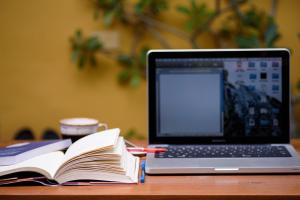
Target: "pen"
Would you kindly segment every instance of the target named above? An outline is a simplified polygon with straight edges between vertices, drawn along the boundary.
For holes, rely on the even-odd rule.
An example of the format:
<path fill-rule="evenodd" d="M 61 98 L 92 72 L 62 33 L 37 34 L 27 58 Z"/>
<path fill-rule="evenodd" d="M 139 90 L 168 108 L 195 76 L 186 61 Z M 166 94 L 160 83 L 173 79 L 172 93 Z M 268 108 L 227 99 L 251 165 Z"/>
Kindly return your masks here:
<path fill-rule="evenodd" d="M 163 152 L 168 151 L 164 148 L 151 148 L 135 147 L 127 147 L 127 150 L 130 152 L 141 152 L 152 153 Z"/>
<path fill-rule="evenodd" d="M 147 161 L 143 160 L 141 162 L 141 172 L 140 183 L 145 183 L 145 166 L 146 162 Z"/>

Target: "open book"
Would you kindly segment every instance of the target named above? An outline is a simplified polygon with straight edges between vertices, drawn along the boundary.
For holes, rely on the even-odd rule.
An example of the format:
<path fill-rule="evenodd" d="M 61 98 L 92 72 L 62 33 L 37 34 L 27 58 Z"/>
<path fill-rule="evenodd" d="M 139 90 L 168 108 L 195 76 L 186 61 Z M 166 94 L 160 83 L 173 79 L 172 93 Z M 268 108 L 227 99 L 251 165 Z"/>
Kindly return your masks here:
<path fill-rule="evenodd" d="M 123 138 L 119 137 L 120 129 L 110 129 L 89 135 L 78 140 L 70 146 L 66 152 L 64 153 L 60 151 L 53 152 L 38 156 L 14 165 L 6 166 L 0 166 L 0 177 L 6 175 L 18 172 L 36 172 L 44 176 L 50 180 L 54 180 L 61 184 L 71 181 L 84 180 L 96 180 L 126 183 L 137 183 L 138 181 L 139 158 L 135 157 L 129 153 L 126 149 L 125 143 Z"/>

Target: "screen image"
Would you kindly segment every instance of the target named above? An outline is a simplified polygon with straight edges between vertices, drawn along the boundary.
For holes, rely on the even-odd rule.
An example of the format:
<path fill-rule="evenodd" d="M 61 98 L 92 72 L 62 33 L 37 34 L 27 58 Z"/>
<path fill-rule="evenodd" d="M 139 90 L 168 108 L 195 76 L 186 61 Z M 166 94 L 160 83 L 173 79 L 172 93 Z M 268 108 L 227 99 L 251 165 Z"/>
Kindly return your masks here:
<path fill-rule="evenodd" d="M 280 117 L 282 113 L 282 59 L 277 57 L 271 58 L 266 58 L 161 58 L 156 59 L 156 90 L 157 136 L 166 137 L 188 137 L 199 136 L 207 137 L 211 136 L 240 137 L 251 137 L 282 136 L 282 126 Z"/>

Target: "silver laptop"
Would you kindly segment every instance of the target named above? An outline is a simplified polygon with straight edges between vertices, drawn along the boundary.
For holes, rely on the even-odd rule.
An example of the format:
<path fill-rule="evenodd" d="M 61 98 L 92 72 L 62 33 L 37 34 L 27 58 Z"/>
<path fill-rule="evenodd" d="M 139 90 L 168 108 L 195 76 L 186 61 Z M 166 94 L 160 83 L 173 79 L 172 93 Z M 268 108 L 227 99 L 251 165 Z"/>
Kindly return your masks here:
<path fill-rule="evenodd" d="M 290 97 L 289 74 L 289 51 L 285 49 L 229 49 L 223 50 L 208 49 L 204 50 L 149 50 L 147 59 L 148 93 L 149 147 L 158 147 L 167 148 L 165 152 L 147 154 L 146 165 L 146 174 L 167 174 L 240 173 L 300 173 L 300 160 L 298 154 L 290 144 Z"/>

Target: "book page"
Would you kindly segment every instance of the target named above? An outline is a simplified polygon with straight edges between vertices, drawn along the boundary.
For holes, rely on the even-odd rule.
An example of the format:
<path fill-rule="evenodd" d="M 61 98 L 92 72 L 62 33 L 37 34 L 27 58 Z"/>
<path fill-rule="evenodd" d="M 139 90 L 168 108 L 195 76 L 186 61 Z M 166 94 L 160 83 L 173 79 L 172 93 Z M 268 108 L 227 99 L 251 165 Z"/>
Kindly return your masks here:
<path fill-rule="evenodd" d="M 125 147 L 125 143 L 123 137 L 116 137 L 117 141 L 114 146 L 107 150 L 103 149 L 101 151 L 101 147 L 96 148 L 96 145 L 93 150 L 87 153 L 81 154 L 70 159 L 68 157 L 65 161 L 60 167 L 56 173 L 55 177 L 59 176 L 67 171 L 75 169 L 86 165 L 87 171 L 90 166 L 91 168 L 94 163 L 98 163 L 98 165 L 103 164 L 103 161 L 119 161 L 117 162 L 111 162 L 117 167 L 121 166 L 120 165 L 120 161 L 122 154 L 122 152 Z M 87 145 L 91 146 L 88 144 L 84 144 L 82 145 Z"/>
<path fill-rule="evenodd" d="M 130 153 L 126 151 L 125 152 L 127 158 L 126 163 L 126 175 L 131 178 L 132 181 L 134 182 L 138 182 L 138 178 L 139 164 L 139 158 L 134 156 Z"/>
<path fill-rule="evenodd" d="M 90 152 L 96 150 L 102 149 L 116 145 L 120 131 L 120 129 L 116 128 L 115 129 L 111 129 L 95 133 L 92 134 L 84 137 L 78 140 L 69 147 L 65 154 L 65 161 L 66 161 L 82 154 Z"/>
<path fill-rule="evenodd" d="M 53 179 L 54 175 L 61 164 L 62 164 L 64 156 L 63 152 L 59 151 L 57 151 L 34 157 L 25 161 L 13 165 L 5 166 L 1 166 L 0 169 L 0 176 L 1 176 L 17 172 L 35 172 L 39 173 L 43 175 L 49 179 Z"/>
<path fill-rule="evenodd" d="M 90 153 L 78 156 L 77 157 L 66 162 L 59 168 L 55 176 L 55 180 L 56 180 L 60 183 L 64 183 L 68 181 L 72 181 L 84 179 L 89 180 L 114 181 L 125 183 L 137 183 L 138 179 L 139 159 L 131 155 L 126 149 L 125 143 L 123 138 L 119 137 L 118 141 L 112 149 L 108 150 L 100 151 L 96 150 Z M 113 158 L 114 154 L 119 156 L 118 161 Z M 106 159 L 102 160 L 103 156 L 107 157 Z"/>
<path fill-rule="evenodd" d="M 82 180 L 92 180 L 109 181 L 113 181 L 123 183 L 138 183 L 139 162 L 139 158 L 132 156 L 129 152 L 128 155 L 128 164 L 126 168 L 126 174 L 122 173 L 116 173 L 116 171 L 111 172 L 107 170 L 102 170 L 98 168 L 85 170 L 79 168 L 66 172 L 55 178 L 57 182 L 62 183 L 60 184 L 65 183 L 69 181 Z"/>

